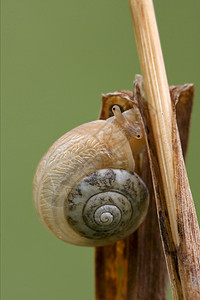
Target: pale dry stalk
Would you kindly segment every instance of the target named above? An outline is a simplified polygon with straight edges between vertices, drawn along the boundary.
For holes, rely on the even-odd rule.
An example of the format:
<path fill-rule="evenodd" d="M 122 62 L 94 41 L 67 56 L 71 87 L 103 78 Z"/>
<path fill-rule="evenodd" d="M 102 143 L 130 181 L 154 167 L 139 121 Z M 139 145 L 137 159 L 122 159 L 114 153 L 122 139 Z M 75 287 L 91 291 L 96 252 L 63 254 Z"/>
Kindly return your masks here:
<path fill-rule="evenodd" d="M 141 67 L 144 80 L 144 88 L 146 93 L 148 104 L 148 111 L 150 118 L 156 152 L 156 156 L 155 160 L 149 157 L 152 171 L 152 177 L 162 238 L 167 265 L 171 282 L 174 299 L 200 299 L 200 237 L 196 215 L 185 168 L 176 120 L 175 108 L 171 102 L 166 74 L 158 32 L 152 0 L 129 0 L 135 34 Z M 157 166 L 158 170 L 155 171 L 154 161 Z M 148 155 L 151 156 L 151 150 Z"/>

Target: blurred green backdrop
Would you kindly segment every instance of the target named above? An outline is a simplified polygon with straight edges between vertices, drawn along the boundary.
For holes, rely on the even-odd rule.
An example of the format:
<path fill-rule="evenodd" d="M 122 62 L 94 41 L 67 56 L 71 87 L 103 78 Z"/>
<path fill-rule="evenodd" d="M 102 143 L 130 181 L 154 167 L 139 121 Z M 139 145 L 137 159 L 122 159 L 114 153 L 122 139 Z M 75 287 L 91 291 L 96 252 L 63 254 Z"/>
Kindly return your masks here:
<path fill-rule="evenodd" d="M 32 180 L 37 165 L 42 155 L 55 140 L 67 131 L 80 124 L 96 119 L 101 105 L 101 94 L 120 89 L 132 89 L 133 76 L 140 71 L 129 10 L 128 1 L 117 0 L 101 1 L 31 0 L 2 0 L 2 140 L 2 201 L 2 300 L 49 300 L 94 299 L 94 258 L 93 249 L 77 247 L 63 243 L 51 235 L 39 221 L 32 203 Z M 200 89 L 199 85 L 200 75 L 200 27 L 199 17 L 200 1 L 196 0 L 158 1 L 154 2 L 167 72 L 170 84 L 195 83 L 196 91 L 189 150 L 187 160 L 187 169 L 198 215 L 200 219 L 199 189 L 200 145 Z"/>

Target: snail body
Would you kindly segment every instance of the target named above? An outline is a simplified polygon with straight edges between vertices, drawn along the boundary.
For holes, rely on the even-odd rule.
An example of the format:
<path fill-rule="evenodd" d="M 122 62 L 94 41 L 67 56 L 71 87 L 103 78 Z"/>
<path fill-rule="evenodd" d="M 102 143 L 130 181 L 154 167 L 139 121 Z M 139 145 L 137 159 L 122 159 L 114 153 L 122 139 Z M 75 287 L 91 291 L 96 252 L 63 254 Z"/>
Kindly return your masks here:
<path fill-rule="evenodd" d="M 148 192 L 145 185 L 136 173 L 134 173 L 135 164 L 133 156 L 131 143 L 140 144 L 137 140 L 141 140 L 142 132 L 131 125 L 131 121 L 135 119 L 135 115 L 132 109 L 121 114 L 119 107 L 113 107 L 114 116 L 105 121 L 101 120 L 95 121 L 81 125 L 65 134 L 53 144 L 40 161 L 34 179 L 34 200 L 36 209 L 40 218 L 48 229 L 61 240 L 77 245 L 86 246 L 100 246 L 111 243 L 123 238 L 133 232 L 143 221 L 147 211 L 148 203 Z"/>

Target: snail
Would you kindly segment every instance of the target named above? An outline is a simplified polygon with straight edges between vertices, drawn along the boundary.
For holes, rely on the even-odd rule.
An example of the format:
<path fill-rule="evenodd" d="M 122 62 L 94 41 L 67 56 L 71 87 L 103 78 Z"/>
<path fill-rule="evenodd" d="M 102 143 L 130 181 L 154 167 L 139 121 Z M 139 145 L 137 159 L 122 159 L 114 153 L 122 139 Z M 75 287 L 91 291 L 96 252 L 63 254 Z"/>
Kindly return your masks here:
<path fill-rule="evenodd" d="M 134 172 L 135 166 L 133 155 L 140 152 L 142 147 L 144 147 L 144 141 L 141 128 L 138 122 L 134 107 L 122 113 L 118 105 L 114 105 L 112 109 L 114 116 L 104 120 L 98 120 L 81 125 L 70 131 L 57 140 L 44 155 L 39 164 L 36 171 L 33 184 L 34 201 L 37 213 L 44 224 L 53 234 L 63 241 L 80 246 L 102 246 L 113 243 L 129 235 L 136 230 L 143 221 L 147 212 L 149 200 L 149 196 L 147 188 L 141 178 Z"/>

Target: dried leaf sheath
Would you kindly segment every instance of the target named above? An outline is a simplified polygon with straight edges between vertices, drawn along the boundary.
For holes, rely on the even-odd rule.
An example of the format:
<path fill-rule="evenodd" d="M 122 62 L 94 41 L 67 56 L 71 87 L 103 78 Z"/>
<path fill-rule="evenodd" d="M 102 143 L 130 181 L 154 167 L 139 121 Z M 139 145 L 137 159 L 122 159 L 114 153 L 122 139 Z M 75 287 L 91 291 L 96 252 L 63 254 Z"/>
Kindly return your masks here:
<path fill-rule="evenodd" d="M 177 219 L 178 229 L 180 240 L 180 244 L 177 250 L 178 258 L 178 264 L 181 283 L 184 299 L 200 299 L 200 236 L 198 224 L 195 210 L 188 180 L 182 153 L 180 142 L 179 134 L 177 128 L 176 115 L 175 106 L 173 112 L 173 137 L 172 135 L 174 146 L 174 165 L 175 183 L 177 203 Z"/>
<path fill-rule="evenodd" d="M 132 299 L 166 299 L 167 285 L 167 274 L 166 269 L 160 236 L 156 210 L 154 199 L 154 194 L 152 189 L 151 178 L 147 164 L 147 160 L 145 158 L 142 176 L 148 187 L 151 194 L 151 200 L 148 214 L 142 226 L 132 235 L 126 239 L 109 246 L 96 248 L 96 299 L 115 300 Z M 180 135 L 182 138 L 183 151 L 185 156 L 187 145 L 193 95 L 193 85 L 183 85 L 185 86 L 170 87 L 171 95 L 174 103 L 179 99 L 177 106 L 177 117 L 180 128 Z M 163 217 L 167 209 L 163 207 L 160 211 L 160 227 L 162 231 L 163 240 L 166 240 L 165 247 L 165 252 L 170 253 L 174 261 L 174 270 L 177 270 L 176 255 L 176 250 L 173 244 L 169 241 L 170 237 L 167 233 L 166 226 L 169 225 L 168 219 Z M 104 94 L 104 98 L 107 104 L 106 107 L 107 115 L 104 111 L 104 116 L 108 118 L 109 107 L 115 104 L 113 97 Z M 120 92 L 120 97 L 123 97 L 124 92 Z M 132 92 L 126 92 L 130 97 Z M 148 138 L 151 140 L 151 130 Z M 121 105 L 124 106 L 124 97 Z M 117 103 L 119 104 L 119 98 Z M 103 102 L 103 108 L 105 107 Z"/>
<path fill-rule="evenodd" d="M 179 132 L 183 156 L 185 158 L 187 151 L 188 142 L 191 117 L 193 102 L 194 92 L 194 88 L 193 84 L 184 84 L 186 85 L 174 86 L 170 86 L 170 93 L 173 105 L 175 105 L 176 111 L 175 109 L 177 123 Z"/>
<path fill-rule="evenodd" d="M 176 246 L 173 239 L 166 202 L 163 185 L 156 153 L 153 136 L 149 135 L 148 138 L 148 151 L 156 200 L 160 226 L 166 259 L 171 281 L 173 293 L 175 299 L 200 299 L 200 259 L 200 238 L 197 220 L 192 198 L 187 178 L 179 136 L 179 132 L 177 127 L 175 106 L 172 102 L 173 107 L 172 130 L 173 158 L 174 173 L 177 216 L 177 225 L 180 244 Z M 177 112 L 179 112 L 178 122 L 179 126 L 184 124 L 184 119 L 186 123 L 182 127 L 179 127 L 182 140 L 184 155 L 187 147 L 188 134 L 185 130 L 189 127 L 191 107 L 192 106 L 193 86 L 187 85 L 187 92 L 184 85 Z M 141 105 L 140 107 L 144 122 L 148 122 L 147 123 L 151 133 L 152 131 L 147 110 L 143 110 Z M 180 88 L 179 86 L 175 92 L 180 93 Z M 191 97 L 187 99 L 188 91 Z M 180 112 L 185 112 L 185 114 Z"/>

